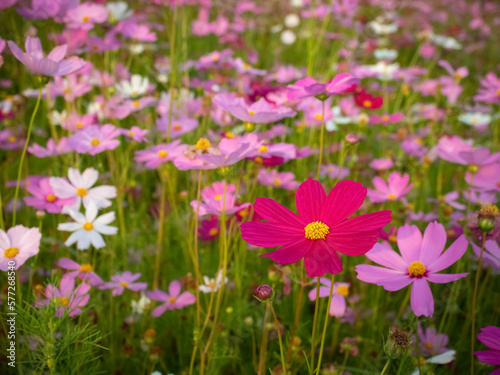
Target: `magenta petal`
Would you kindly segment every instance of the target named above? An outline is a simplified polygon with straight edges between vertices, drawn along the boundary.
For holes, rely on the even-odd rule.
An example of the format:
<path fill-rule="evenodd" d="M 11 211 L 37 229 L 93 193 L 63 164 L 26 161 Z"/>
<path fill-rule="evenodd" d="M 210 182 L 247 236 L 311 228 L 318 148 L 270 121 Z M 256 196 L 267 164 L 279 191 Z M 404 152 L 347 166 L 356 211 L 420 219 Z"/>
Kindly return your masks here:
<path fill-rule="evenodd" d="M 427 280 L 434 283 L 446 283 L 450 282 L 455 281 L 468 275 L 468 273 L 452 274 L 451 274 L 430 273 L 426 277 Z"/>
<path fill-rule="evenodd" d="M 301 260 L 307 253 L 311 247 L 313 242 L 304 238 L 303 240 L 287 244 L 276 250 L 275 251 L 263 254 L 261 256 L 270 258 L 274 261 L 280 264 L 290 264 L 295 263 Z"/>
<path fill-rule="evenodd" d="M 332 296 L 332 298 L 329 312 L 331 316 L 340 317 L 341 317 L 345 314 L 346 308 L 346 301 L 344 296 L 339 294 L 336 294 Z"/>
<path fill-rule="evenodd" d="M 305 239 L 305 234 L 304 229 L 278 223 L 262 222 L 248 222 L 241 224 L 242 238 L 249 243 L 256 246 L 265 247 L 281 246 L 289 243 L 293 241 L 299 242 Z"/>
<path fill-rule="evenodd" d="M 177 297 L 180 293 L 181 288 L 181 284 L 179 281 L 175 280 L 169 284 L 169 289 L 168 287 L 169 293 L 169 297 Z"/>
<path fill-rule="evenodd" d="M 446 244 L 447 239 L 447 235 L 443 225 L 438 223 L 436 220 L 428 225 L 424 233 L 422 242 L 421 247 L 420 256 L 419 260 L 424 264 L 430 264 L 436 260 L 442 252 Z"/>
<path fill-rule="evenodd" d="M 357 209 L 359 209 L 365 198 L 367 193 L 367 189 L 361 185 L 361 183 L 348 180 L 343 180 L 338 183 L 327 196 L 324 202 L 321 213 L 321 221 L 322 221 L 329 226 L 333 226 L 355 213 Z"/>
<path fill-rule="evenodd" d="M 421 278 L 415 278 L 413 284 L 411 292 L 411 307 L 416 316 L 420 316 L 422 315 L 430 317 L 433 315 L 434 307 L 434 302 L 431 290 L 426 280 Z"/>
<path fill-rule="evenodd" d="M 498 350 L 488 350 L 484 351 L 477 351 L 473 353 L 477 356 L 478 360 L 484 363 L 490 364 L 493 365 L 500 365 L 500 351 Z M 492 372 L 490 375 L 493 374 Z"/>
<path fill-rule="evenodd" d="M 416 225 L 410 225 L 406 224 L 405 226 L 399 228 L 397 234 L 397 244 L 402 256 L 408 264 L 414 261 L 418 261 L 419 258 L 422 240 L 422 236 L 420 231 Z"/>
<path fill-rule="evenodd" d="M 342 263 L 336 251 L 330 248 L 324 240 L 316 240 L 304 258 L 304 264 L 308 277 L 315 277 L 322 276 L 326 273 L 337 274 L 342 271 Z"/>
<path fill-rule="evenodd" d="M 152 313 L 152 316 L 155 317 L 161 316 L 167 309 L 167 307 L 166 303 L 155 308 Z"/>
<path fill-rule="evenodd" d="M 255 210 L 262 218 L 271 222 L 277 222 L 288 225 L 301 227 L 303 229 L 309 223 L 304 223 L 300 217 L 287 208 L 283 206 L 275 201 L 271 199 L 263 197 L 264 198 L 257 198 L 254 207 Z"/>
<path fill-rule="evenodd" d="M 481 333 L 478 334 L 477 337 L 482 343 L 493 349 L 500 351 L 500 327 L 490 326 L 488 326 L 481 329 Z"/>
<path fill-rule="evenodd" d="M 408 265 L 399 254 L 398 254 L 391 248 L 382 244 L 376 243 L 371 250 L 366 253 L 367 257 L 374 262 L 386 267 L 394 269 L 406 270 L 408 269 Z"/>
<path fill-rule="evenodd" d="M 454 263 L 461 258 L 467 249 L 468 245 L 468 241 L 466 240 L 465 235 L 461 235 L 458 239 L 454 241 L 452 245 L 438 258 L 433 262 L 426 267 L 428 271 L 432 273 L 437 272 L 444 269 L 448 267 Z"/>
<path fill-rule="evenodd" d="M 326 195 L 322 186 L 318 181 L 308 178 L 305 182 L 301 184 L 297 190 L 295 202 L 299 215 L 304 221 L 308 223 L 320 220 L 321 216 L 323 203 L 326 198 Z"/>

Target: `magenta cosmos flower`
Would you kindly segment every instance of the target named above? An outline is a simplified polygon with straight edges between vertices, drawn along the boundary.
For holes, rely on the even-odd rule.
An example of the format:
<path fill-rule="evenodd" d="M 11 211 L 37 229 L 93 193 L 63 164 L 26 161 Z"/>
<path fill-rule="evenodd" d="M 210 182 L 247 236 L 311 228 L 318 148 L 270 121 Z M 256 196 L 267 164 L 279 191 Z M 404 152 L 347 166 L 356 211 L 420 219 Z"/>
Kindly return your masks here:
<path fill-rule="evenodd" d="M 322 94 L 333 95 L 344 93 L 350 91 L 354 84 L 357 84 L 360 80 L 348 73 L 343 73 L 339 74 L 328 83 L 319 83 L 311 77 L 309 77 L 299 80 L 294 84 L 287 86 L 287 98 L 290 100 L 301 99 Z"/>
<path fill-rule="evenodd" d="M 83 281 L 88 282 L 91 286 L 95 287 L 105 283 L 103 281 L 96 273 L 92 272 L 93 267 L 89 264 L 79 264 L 72 260 L 68 258 L 61 258 L 55 263 L 60 267 L 69 271 L 64 275 L 68 277 L 74 278 L 78 277 Z"/>
<path fill-rule="evenodd" d="M 489 364 L 494 365 L 500 365 L 500 328 L 493 326 L 487 326 L 489 327 L 482 328 L 480 333 L 477 336 L 478 340 L 490 348 L 492 350 L 479 351 L 473 352 L 477 357 L 479 361 Z M 490 373 L 490 375 L 500 375 L 500 368 Z"/>
<path fill-rule="evenodd" d="M 41 234 L 38 228 L 27 228 L 21 225 L 18 225 L 11 228 L 6 232 L 0 229 L 0 270 L 7 271 L 11 265 L 16 271 L 20 266 L 24 264 L 27 259 L 35 255 L 39 252 L 39 247 L 41 238 Z"/>
<path fill-rule="evenodd" d="M 186 306 L 193 304 L 196 300 L 194 295 L 187 291 L 181 294 L 181 284 L 178 280 L 173 280 L 169 285 L 169 293 L 164 292 L 158 289 L 146 293 L 147 297 L 154 300 L 164 302 L 164 303 L 153 310 L 152 316 L 157 317 L 163 314 L 166 310 L 181 309 Z"/>
<path fill-rule="evenodd" d="M 356 256 L 364 254 L 371 249 L 377 240 L 380 229 L 391 221 L 391 211 L 387 210 L 362 215 L 348 219 L 362 205 L 368 190 L 357 182 L 346 180 L 339 182 L 327 196 L 322 186 L 318 181 L 308 179 L 298 187 L 296 195 L 296 204 L 298 215 L 269 198 L 257 198 L 254 207 L 256 213 L 269 222 L 246 222 L 241 225 L 242 238 L 252 245 L 263 247 L 282 246 L 275 251 L 262 255 L 270 258 L 280 264 L 292 264 L 304 259 L 304 266 L 309 277 L 322 276 L 326 273 L 338 274 L 342 269 L 342 263 L 337 252 L 348 255 Z"/>
<path fill-rule="evenodd" d="M 388 182 L 386 182 L 380 177 L 375 177 L 372 182 L 376 190 L 368 189 L 368 196 L 372 202 L 376 202 L 393 201 L 398 200 L 404 196 L 410 191 L 414 184 L 409 184 L 410 178 L 408 174 L 401 175 L 400 173 L 396 172 L 392 172 L 389 176 Z"/>
<path fill-rule="evenodd" d="M 143 290 L 147 288 L 147 282 L 134 282 L 141 277 L 141 273 L 136 273 L 134 274 L 129 271 L 126 271 L 121 274 L 111 276 L 111 282 L 106 283 L 99 288 L 104 289 L 112 289 L 112 295 L 114 296 L 123 294 L 124 290 L 127 289 L 137 292 Z"/>
<path fill-rule="evenodd" d="M 73 204 L 76 198 L 71 197 L 66 199 L 58 198 L 50 184 L 50 178 L 48 177 L 42 179 L 36 183 L 27 185 L 26 188 L 32 196 L 23 198 L 27 206 L 31 206 L 39 210 L 45 210 L 50 213 L 60 213 L 64 206 L 69 206 Z"/>
<path fill-rule="evenodd" d="M 41 39 L 29 37 L 26 40 L 25 44 L 26 54 L 12 41 L 8 41 L 8 44 L 14 56 L 30 70 L 36 74 L 48 76 L 64 76 L 75 72 L 82 68 L 87 63 L 82 59 L 75 57 L 63 60 L 67 52 L 67 45 L 61 45 L 54 48 L 45 59 L 40 40 Z"/>
<path fill-rule="evenodd" d="M 415 315 L 432 316 L 434 311 L 434 301 L 428 282 L 439 283 L 445 283 L 457 280 L 468 275 L 468 273 L 454 274 L 439 274 L 438 272 L 450 266 L 463 256 L 468 246 L 468 242 L 463 234 L 443 253 L 447 238 L 446 230 L 443 225 L 436 222 L 428 224 L 423 237 L 417 226 L 406 225 L 398 229 L 397 238 L 397 243 L 401 253 L 401 257 L 387 245 L 377 244 L 366 254 L 368 259 L 385 267 L 372 266 L 364 264 L 355 266 L 360 280 L 382 286 L 389 291 L 397 291 L 412 283 L 411 298 L 411 307 Z"/>

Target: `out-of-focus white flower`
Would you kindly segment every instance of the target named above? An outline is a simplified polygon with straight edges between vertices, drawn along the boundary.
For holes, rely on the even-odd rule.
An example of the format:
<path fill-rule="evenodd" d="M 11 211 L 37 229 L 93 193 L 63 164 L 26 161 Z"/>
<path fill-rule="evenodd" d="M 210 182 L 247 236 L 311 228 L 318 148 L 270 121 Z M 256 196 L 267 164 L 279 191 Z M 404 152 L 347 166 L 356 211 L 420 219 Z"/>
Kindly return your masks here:
<path fill-rule="evenodd" d="M 286 16 L 284 20 L 284 23 L 286 27 L 291 28 L 297 27 L 300 23 L 300 19 L 297 14 L 291 13 Z"/>
<path fill-rule="evenodd" d="M 67 113 L 64 109 L 61 113 L 55 110 L 50 113 L 50 121 L 55 125 L 62 125 L 63 122 L 67 120 L 68 116 L 67 117 Z"/>
<path fill-rule="evenodd" d="M 107 9 L 108 8 L 110 16 L 112 21 L 117 21 L 125 19 L 130 17 L 133 13 L 131 9 L 128 9 L 128 4 L 125 2 L 119 1 L 121 2 L 111 2 L 106 4 Z"/>
<path fill-rule="evenodd" d="M 447 364 L 451 362 L 455 359 L 456 351 L 454 350 L 449 350 L 449 351 L 427 359 L 424 365 L 428 363 L 433 364 Z M 410 375 L 418 375 L 420 374 L 419 369 L 417 369 Z"/>
<path fill-rule="evenodd" d="M 488 114 L 477 112 L 470 112 L 472 113 L 467 113 L 459 115 L 458 120 L 466 124 L 474 127 L 478 127 L 482 126 L 487 125 L 491 122 L 492 118 L 490 114 Z"/>
<path fill-rule="evenodd" d="M 220 270 L 217 275 L 216 279 L 212 279 L 207 276 L 203 276 L 204 285 L 199 285 L 199 290 L 203 292 L 204 293 L 212 293 L 218 291 L 222 283 L 222 273 Z M 224 282 L 224 284 L 227 284 L 229 278 L 225 277 Z"/>
<path fill-rule="evenodd" d="M 432 33 L 430 33 L 429 38 L 430 36 L 430 40 L 434 42 L 435 44 L 440 46 L 446 49 L 462 49 L 462 45 L 455 39 L 454 38 L 441 35 L 437 35 Z"/>
<path fill-rule="evenodd" d="M 374 51 L 374 56 L 378 59 L 382 59 L 393 60 L 398 57 L 398 53 L 396 50 L 384 49 L 378 49 Z"/>
<path fill-rule="evenodd" d="M 296 35 L 293 31 L 289 30 L 286 30 L 281 33 L 281 40 L 283 44 L 288 45 L 294 44 L 297 38 Z"/>
<path fill-rule="evenodd" d="M 139 300 L 132 300 L 131 302 L 132 314 L 135 315 L 142 315 L 146 309 L 150 306 L 151 302 L 151 301 L 145 294 L 141 294 L 141 296 Z"/>
<path fill-rule="evenodd" d="M 129 81 L 124 80 L 115 86 L 118 94 L 126 98 L 135 98 L 144 95 L 147 91 L 149 84 L 149 78 L 134 74 Z"/>
<path fill-rule="evenodd" d="M 398 26 L 397 23 L 385 24 L 381 23 L 377 21 L 372 21 L 368 23 L 368 24 L 375 33 L 379 35 L 386 35 L 394 33 L 398 30 Z"/>

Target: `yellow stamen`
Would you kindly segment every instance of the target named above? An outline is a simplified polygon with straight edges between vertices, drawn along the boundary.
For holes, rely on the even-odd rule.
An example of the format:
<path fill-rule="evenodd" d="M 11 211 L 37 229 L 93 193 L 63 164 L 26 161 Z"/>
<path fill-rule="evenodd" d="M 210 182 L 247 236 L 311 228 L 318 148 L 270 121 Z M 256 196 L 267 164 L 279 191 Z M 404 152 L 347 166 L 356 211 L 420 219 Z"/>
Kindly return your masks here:
<path fill-rule="evenodd" d="M 131 136 L 134 136 L 135 134 L 135 132 L 131 131 L 130 131 L 127 133 Z"/>
<path fill-rule="evenodd" d="M 87 273 L 91 272 L 92 270 L 92 268 L 90 264 L 82 264 L 80 268 L 80 272 Z"/>
<path fill-rule="evenodd" d="M 83 229 L 87 231 L 89 231 L 93 229 L 93 223 L 89 222 L 87 222 L 83 225 Z"/>
<path fill-rule="evenodd" d="M 128 284 L 126 281 L 122 281 L 121 283 L 120 281 L 120 286 L 125 288 L 126 286 L 127 288 Z"/>
<path fill-rule="evenodd" d="M 258 152 L 259 152 L 263 153 L 268 151 L 268 149 L 266 145 L 263 145 L 259 147 Z"/>
<path fill-rule="evenodd" d="M 182 127 L 178 124 L 174 124 L 173 129 L 178 131 L 182 129 Z"/>
<path fill-rule="evenodd" d="M 432 350 L 433 348 L 433 344 L 431 342 L 428 342 L 424 343 L 424 345 L 428 350 Z"/>
<path fill-rule="evenodd" d="M 138 107 L 140 106 L 140 102 L 137 100 L 136 100 L 132 102 L 132 106 L 134 107 Z"/>
<path fill-rule="evenodd" d="M 217 235 L 219 231 L 218 228 L 211 228 L 209 232 L 210 237 L 211 236 L 215 236 Z"/>
<path fill-rule="evenodd" d="M 389 117 L 388 115 L 383 115 L 381 118 L 382 122 L 388 122 L 390 118 Z"/>
<path fill-rule="evenodd" d="M 348 296 L 349 292 L 349 287 L 345 285 L 342 285 L 337 287 L 337 293 L 343 296 Z"/>
<path fill-rule="evenodd" d="M 414 261 L 409 265 L 408 270 L 410 276 L 415 277 L 420 277 L 424 275 L 426 271 L 425 265 L 422 262 L 418 261 Z"/>
<path fill-rule="evenodd" d="M 91 143 L 92 146 L 98 146 L 100 144 L 100 140 L 96 138 L 93 138 L 90 143 Z"/>
<path fill-rule="evenodd" d="M 176 298 L 174 297 L 170 297 L 169 300 L 170 303 L 175 303 L 176 302 Z"/>
<path fill-rule="evenodd" d="M 12 258 L 16 256 L 19 252 L 19 250 L 17 248 L 13 247 L 8 247 L 4 252 L 4 257 L 7 258 Z"/>
<path fill-rule="evenodd" d="M 234 139 L 234 134 L 231 132 L 226 132 L 225 134 L 226 138 L 232 139 L 233 137 Z"/>
<path fill-rule="evenodd" d="M 163 150 L 159 150 L 157 155 L 159 156 L 157 157 L 164 158 L 168 155 L 167 151 Z"/>
<path fill-rule="evenodd" d="M 253 116 L 253 114 L 254 116 L 256 112 L 252 110 L 248 110 L 248 113 Z"/>
<path fill-rule="evenodd" d="M 390 235 L 388 238 L 390 242 L 396 243 L 397 241 L 397 236 L 393 235 Z"/>
<path fill-rule="evenodd" d="M 212 146 L 211 145 L 209 140 L 205 138 L 201 138 L 197 141 L 196 145 L 196 149 L 201 150 L 205 150 Z"/>
<path fill-rule="evenodd" d="M 77 195 L 78 195 L 82 197 L 86 196 L 87 194 L 87 189 L 83 188 L 78 188 L 76 191 Z"/>
<path fill-rule="evenodd" d="M 79 129 L 83 128 L 83 123 L 81 122 L 79 122 L 75 124 L 75 126 L 78 130 Z"/>
<path fill-rule="evenodd" d="M 478 166 L 476 165 L 469 165 L 468 167 L 468 171 L 472 173 L 476 173 L 478 170 Z"/>
<path fill-rule="evenodd" d="M 215 200 L 220 201 L 221 199 L 221 195 L 219 194 L 217 195 L 215 195 L 214 198 Z"/>
<path fill-rule="evenodd" d="M 11 143 L 15 143 L 17 140 L 17 138 L 13 136 L 10 136 L 8 139 L 9 142 Z"/>
<path fill-rule="evenodd" d="M 363 101 L 363 107 L 370 108 L 372 107 L 372 102 L 368 100 L 364 100 L 366 101 Z"/>
<path fill-rule="evenodd" d="M 56 196 L 53 194 L 48 194 L 46 197 L 46 201 L 49 202 L 54 202 L 56 200 Z"/>
<path fill-rule="evenodd" d="M 394 194 L 389 194 L 387 197 L 388 200 L 396 200 L 396 195 Z"/>
<path fill-rule="evenodd" d="M 318 120 L 322 120 L 323 118 L 324 117 L 320 114 L 316 114 L 315 113 L 314 118 Z"/>
<path fill-rule="evenodd" d="M 91 19 L 90 18 L 89 16 L 83 16 L 82 18 L 82 22 L 86 23 L 87 22 Z"/>
<path fill-rule="evenodd" d="M 319 221 L 315 221 L 317 222 L 312 222 L 308 224 L 305 228 L 305 237 L 312 240 L 325 239 L 326 237 L 329 233 L 329 227 L 325 224 Z"/>
<path fill-rule="evenodd" d="M 278 178 L 274 180 L 274 185 L 279 186 L 281 186 L 282 183 L 280 179 L 279 180 Z"/>

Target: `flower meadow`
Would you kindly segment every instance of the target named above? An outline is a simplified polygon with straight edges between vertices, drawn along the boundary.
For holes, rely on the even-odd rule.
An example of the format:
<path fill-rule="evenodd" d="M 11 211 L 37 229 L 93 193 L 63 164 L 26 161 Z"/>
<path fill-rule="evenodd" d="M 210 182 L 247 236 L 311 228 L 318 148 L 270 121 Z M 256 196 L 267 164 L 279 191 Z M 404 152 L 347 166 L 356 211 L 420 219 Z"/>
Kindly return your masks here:
<path fill-rule="evenodd" d="M 500 374 L 500 213 L 497 205 L 500 191 L 500 3 L 492 0 L 270 0 L 266 1 L 196 0 L 0 0 L 0 344 L 0 374 L 226 375 L 233 374 L 353 374 Z"/>

